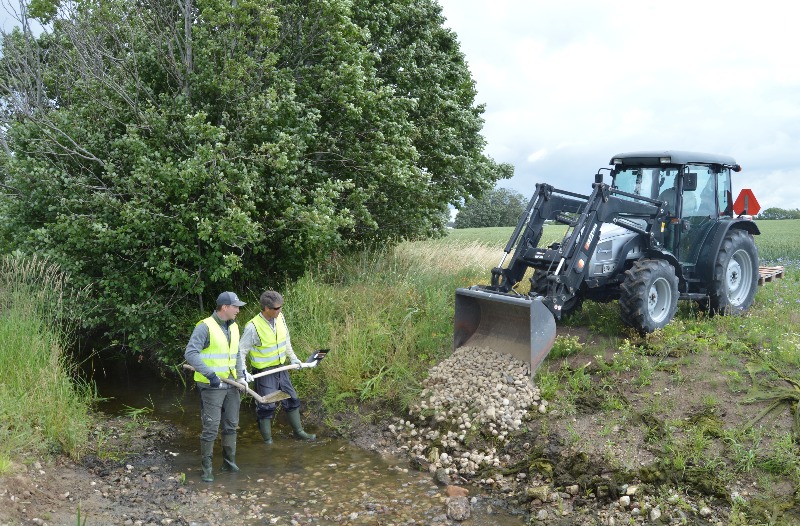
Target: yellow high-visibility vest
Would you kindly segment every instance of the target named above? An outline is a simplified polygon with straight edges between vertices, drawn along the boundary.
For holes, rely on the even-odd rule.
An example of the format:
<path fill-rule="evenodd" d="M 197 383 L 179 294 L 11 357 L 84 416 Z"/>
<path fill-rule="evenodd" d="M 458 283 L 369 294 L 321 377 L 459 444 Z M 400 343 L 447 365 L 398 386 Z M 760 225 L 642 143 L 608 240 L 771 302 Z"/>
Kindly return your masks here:
<path fill-rule="evenodd" d="M 251 321 L 254 325 L 261 341 L 261 345 L 255 348 L 249 352 L 248 357 L 250 363 L 254 369 L 262 369 L 283 364 L 286 360 L 286 348 L 288 333 L 282 312 L 275 320 L 275 327 L 274 331 L 267 321 L 260 314 L 255 316 Z"/>
<path fill-rule="evenodd" d="M 229 326 L 230 336 L 230 344 L 219 324 L 213 317 L 209 317 L 196 324 L 205 323 L 209 330 L 209 346 L 200 351 L 200 356 L 206 366 L 210 368 L 221 378 L 238 378 L 235 369 L 240 337 L 238 326 L 235 322 Z M 206 377 L 198 372 L 195 372 L 194 377 L 195 381 L 207 384 L 211 383 Z"/>

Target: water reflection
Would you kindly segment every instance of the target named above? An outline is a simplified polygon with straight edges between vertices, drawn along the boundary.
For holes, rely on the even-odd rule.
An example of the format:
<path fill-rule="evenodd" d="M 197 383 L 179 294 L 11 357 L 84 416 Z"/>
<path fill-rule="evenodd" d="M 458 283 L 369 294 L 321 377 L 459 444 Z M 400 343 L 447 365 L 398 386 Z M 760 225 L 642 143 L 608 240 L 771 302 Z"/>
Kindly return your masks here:
<path fill-rule="evenodd" d="M 186 473 L 188 482 L 198 489 L 206 487 L 227 496 L 232 501 L 239 501 L 242 512 L 237 522 L 244 524 L 316 524 L 320 525 L 349 524 L 448 524 L 443 489 L 435 485 L 428 474 L 410 470 L 404 460 L 360 449 L 346 441 L 327 436 L 324 430 L 307 426 L 308 432 L 316 432 L 320 438 L 313 442 L 298 441 L 292 437 L 291 429 L 280 414 L 274 426 L 274 443 L 268 446 L 264 444 L 258 431 L 253 403 L 242 403 L 237 448 L 237 463 L 241 471 L 235 474 L 220 472 L 221 448 L 218 441 L 215 450 L 215 481 L 208 486 L 200 481 L 199 458 L 199 437 L 200 429 L 198 399 L 191 381 L 185 386 L 147 371 L 119 362 L 96 367 L 91 372 L 101 396 L 106 398 L 99 409 L 111 414 L 121 414 L 143 408 L 151 411 L 147 417 L 172 423 L 180 431 L 167 447 L 174 455 L 173 470 Z M 472 507 L 472 518 L 461 523 L 467 526 L 520 526 L 525 523 L 522 516 L 513 515 L 495 505 L 475 487 L 470 487 L 470 495 L 478 497 Z"/>

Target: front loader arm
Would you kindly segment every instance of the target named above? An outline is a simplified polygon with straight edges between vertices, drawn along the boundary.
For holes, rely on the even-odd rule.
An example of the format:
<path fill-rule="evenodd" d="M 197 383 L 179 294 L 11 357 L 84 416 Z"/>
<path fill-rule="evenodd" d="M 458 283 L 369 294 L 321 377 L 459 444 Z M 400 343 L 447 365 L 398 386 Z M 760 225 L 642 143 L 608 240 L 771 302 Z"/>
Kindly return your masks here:
<path fill-rule="evenodd" d="M 492 270 L 491 287 L 501 292 L 510 292 L 513 287 L 521 281 L 531 264 L 529 257 L 531 250 L 536 249 L 541 238 L 545 221 L 552 220 L 562 223 L 570 223 L 572 219 L 562 214 L 569 213 L 574 214 L 580 212 L 589 198 L 584 195 L 558 190 L 548 184 L 539 183 L 526 211 L 521 217 L 515 230 L 505 248 L 503 257 L 499 265 Z M 507 268 L 502 268 L 505 259 L 513 249 L 514 253 Z"/>
<path fill-rule="evenodd" d="M 556 317 L 560 317 L 561 306 L 578 292 L 589 271 L 589 264 L 599 240 L 600 226 L 604 223 L 613 223 L 643 235 L 648 247 L 661 245 L 662 236 L 653 230 L 656 218 L 666 213 L 661 202 L 616 190 L 603 183 L 594 183 L 591 196 L 586 196 L 556 189 L 546 184 L 537 184 L 535 193 L 507 245 L 500 265 L 492 270 L 491 290 L 507 293 L 511 292 L 514 286 L 522 280 L 529 267 L 547 268 L 548 292 L 544 301 Z M 548 220 L 570 225 L 571 231 L 560 246 L 538 247 L 544 224 Z M 503 262 L 513 248 L 514 252 L 507 268 L 502 268 Z"/>

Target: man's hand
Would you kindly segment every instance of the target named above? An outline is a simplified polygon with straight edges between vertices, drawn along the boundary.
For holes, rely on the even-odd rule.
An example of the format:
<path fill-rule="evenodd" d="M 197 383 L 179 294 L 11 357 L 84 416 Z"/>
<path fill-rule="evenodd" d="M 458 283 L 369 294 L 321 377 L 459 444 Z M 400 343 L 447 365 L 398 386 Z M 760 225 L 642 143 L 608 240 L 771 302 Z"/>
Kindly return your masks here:
<path fill-rule="evenodd" d="M 216 373 L 212 372 L 211 374 L 207 376 L 208 379 L 212 388 L 217 388 L 220 386 L 221 382 L 219 378 L 216 374 Z"/>
<path fill-rule="evenodd" d="M 292 365 L 300 365 L 301 363 L 301 361 L 296 357 L 294 357 L 290 359 L 291 366 Z"/>
<path fill-rule="evenodd" d="M 253 382 L 254 380 L 253 375 L 248 372 L 247 370 L 243 370 L 242 373 L 241 377 L 244 378 L 247 383 Z"/>

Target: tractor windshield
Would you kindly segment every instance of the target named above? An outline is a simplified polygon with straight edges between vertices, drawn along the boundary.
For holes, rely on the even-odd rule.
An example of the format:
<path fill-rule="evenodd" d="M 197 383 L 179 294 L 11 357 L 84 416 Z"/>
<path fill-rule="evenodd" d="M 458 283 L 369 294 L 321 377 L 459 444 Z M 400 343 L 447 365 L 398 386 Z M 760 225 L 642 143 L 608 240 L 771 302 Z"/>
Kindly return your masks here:
<path fill-rule="evenodd" d="M 657 199 L 662 194 L 666 191 L 674 187 L 678 169 L 676 168 L 657 167 L 653 168 L 647 167 L 633 167 L 620 170 L 614 175 L 613 182 L 613 187 L 625 192 L 653 199 Z"/>

